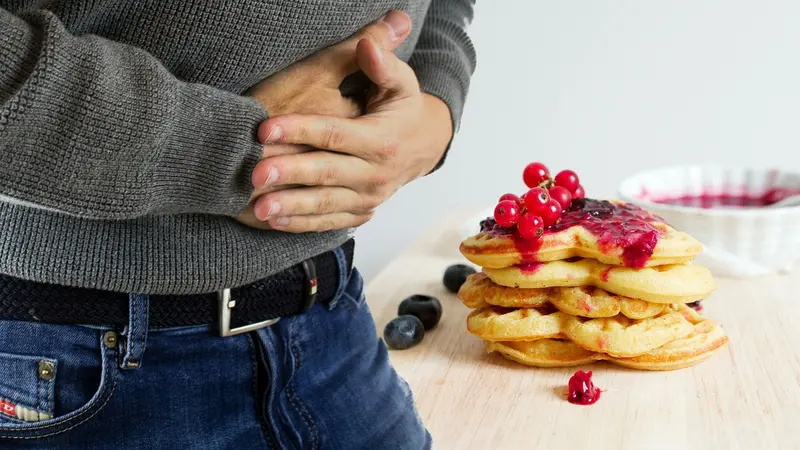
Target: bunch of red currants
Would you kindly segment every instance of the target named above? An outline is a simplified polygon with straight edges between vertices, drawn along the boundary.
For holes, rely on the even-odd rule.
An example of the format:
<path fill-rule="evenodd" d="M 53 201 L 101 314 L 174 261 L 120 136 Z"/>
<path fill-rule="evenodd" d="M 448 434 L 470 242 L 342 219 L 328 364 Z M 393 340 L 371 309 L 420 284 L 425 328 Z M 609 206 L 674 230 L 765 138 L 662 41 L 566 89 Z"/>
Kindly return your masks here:
<path fill-rule="evenodd" d="M 575 172 L 570 170 L 563 170 L 551 178 L 548 168 L 541 163 L 535 162 L 526 166 L 523 172 L 523 180 L 530 189 L 522 197 L 509 193 L 501 196 L 494 212 L 494 219 L 499 226 L 509 228 L 516 226 L 519 235 L 526 240 L 536 240 L 540 238 L 545 228 L 558 222 L 564 210 L 568 209 L 573 199 L 584 198 L 584 191 Z"/>

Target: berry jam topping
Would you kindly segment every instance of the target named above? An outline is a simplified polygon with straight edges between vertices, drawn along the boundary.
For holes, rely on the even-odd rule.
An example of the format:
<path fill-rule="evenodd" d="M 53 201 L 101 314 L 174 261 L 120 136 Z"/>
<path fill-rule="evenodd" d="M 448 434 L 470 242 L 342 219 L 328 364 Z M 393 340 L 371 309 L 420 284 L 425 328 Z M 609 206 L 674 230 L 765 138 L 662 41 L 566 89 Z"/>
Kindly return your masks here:
<path fill-rule="evenodd" d="M 601 280 L 604 282 L 608 282 L 609 280 L 610 274 L 613 268 L 614 268 L 613 266 L 611 267 L 605 268 L 601 274 Z"/>
<path fill-rule="evenodd" d="M 521 272 L 527 274 L 532 274 L 536 272 L 545 264 L 537 262 L 532 262 L 530 263 L 526 263 L 519 266 L 518 266 Z"/>
<path fill-rule="evenodd" d="M 643 267 L 652 255 L 657 244 L 660 233 L 653 223 L 664 222 L 661 218 L 631 204 L 615 204 L 605 200 L 585 199 L 575 199 L 561 216 L 558 222 L 544 229 L 544 234 L 559 232 L 575 226 L 581 226 L 597 237 L 600 250 L 607 253 L 614 249 L 623 248 L 623 263 L 629 267 Z M 541 240 L 529 241 L 521 231 L 518 236 L 510 229 L 500 228 L 494 220 L 488 219 L 481 222 L 481 230 L 496 235 L 511 235 L 519 252 L 525 260 L 532 261 L 541 245 Z M 517 228 L 525 221 L 527 227 L 526 213 L 521 216 Z"/>
<path fill-rule="evenodd" d="M 749 195 L 736 195 L 716 194 L 706 193 L 698 195 L 688 195 L 676 197 L 669 197 L 652 200 L 657 203 L 701 208 L 705 209 L 722 208 L 753 208 L 769 206 L 791 196 L 800 195 L 800 188 L 774 188 L 765 192 L 761 195 L 747 196 Z"/>
<path fill-rule="evenodd" d="M 591 379 L 592 375 L 592 371 L 586 372 L 579 370 L 568 380 L 568 401 L 573 404 L 584 405 L 590 405 L 596 403 L 600 398 L 602 391 L 594 385 Z"/>
<path fill-rule="evenodd" d="M 664 220 L 632 204 L 615 204 L 605 200 L 583 199 L 577 199 L 572 202 L 570 207 L 562 216 L 560 221 L 556 224 L 547 228 L 545 232 L 558 232 L 579 225 L 597 237 L 601 251 L 607 252 L 615 248 L 623 248 L 623 261 L 627 267 L 643 267 L 652 255 L 657 243 L 660 232 L 652 224 Z"/>
<path fill-rule="evenodd" d="M 689 303 L 686 305 L 694 309 L 695 311 L 700 312 L 703 310 L 703 305 L 702 307 L 701 301 L 697 301 Z"/>

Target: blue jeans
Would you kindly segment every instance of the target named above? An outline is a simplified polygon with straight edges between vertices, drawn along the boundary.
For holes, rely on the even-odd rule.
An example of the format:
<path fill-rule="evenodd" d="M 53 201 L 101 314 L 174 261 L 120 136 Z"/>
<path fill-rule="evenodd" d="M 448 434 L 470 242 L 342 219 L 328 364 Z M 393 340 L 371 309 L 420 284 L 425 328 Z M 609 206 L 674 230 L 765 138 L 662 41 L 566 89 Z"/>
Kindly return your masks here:
<path fill-rule="evenodd" d="M 131 322 L 124 331 L 107 328 L 0 320 L 0 449 L 220 449 L 430 449 L 431 439 L 416 412 L 409 387 L 392 368 L 364 298 L 363 281 L 356 269 L 348 279 L 342 275 L 337 296 L 328 305 L 315 305 L 308 313 L 280 320 L 277 324 L 254 332 L 221 338 L 214 326 L 151 329 L 147 327 L 147 296 L 131 295 Z"/>

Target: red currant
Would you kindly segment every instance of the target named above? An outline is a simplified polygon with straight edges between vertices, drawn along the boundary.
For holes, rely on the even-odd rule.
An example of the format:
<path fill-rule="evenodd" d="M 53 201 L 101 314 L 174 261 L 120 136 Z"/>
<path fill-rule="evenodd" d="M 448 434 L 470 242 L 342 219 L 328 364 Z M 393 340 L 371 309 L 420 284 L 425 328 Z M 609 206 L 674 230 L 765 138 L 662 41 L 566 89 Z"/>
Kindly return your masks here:
<path fill-rule="evenodd" d="M 548 192 L 544 188 L 534 187 L 527 192 L 524 197 L 524 203 L 529 212 L 539 215 L 538 211 L 544 207 L 550 199 Z"/>
<path fill-rule="evenodd" d="M 528 187 L 531 188 L 538 186 L 543 181 L 549 178 L 549 171 L 545 165 L 535 162 L 526 166 L 523 172 L 523 180 Z"/>
<path fill-rule="evenodd" d="M 542 218 L 530 213 L 525 213 L 518 219 L 517 228 L 518 232 L 523 239 L 530 240 L 539 240 L 544 231 L 544 224 Z"/>
<path fill-rule="evenodd" d="M 583 188 L 581 185 L 577 185 L 579 186 L 572 192 L 573 199 L 585 198 L 585 193 Z"/>
<path fill-rule="evenodd" d="M 499 202 L 501 202 L 505 200 L 510 200 L 516 202 L 520 208 L 525 205 L 524 204 L 522 200 L 516 195 L 511 193 L 507 193 L 500 197 Z"/>
<path fill-rule="evenodd" d="M 577 175 L 574 171 L 570 170 L 563 170 L 556 175 L 554 179 L 554 184 L 565 188 L 570 192 L 574 192 L 580 183 Z"/>
<path fill-rule="evenodd" d="M 499 202 L 495 209 L 494 214 L 495 221 L 502 227 L 510 227 L 516 224 L 520 215 L 520 208 L 517 202 L 510 200 L 504 200 Z"/>
<path fill-rule="evenodd" d="M 563 210 L 568 209 L 571 203 L 572 199 L 572 195 L 569 190 L 561 186 L 554 186 L 549 189 L 549 194 L 551 198 L 557 201 L 561 206 Z"/>
<path fill-rule="evenodd" d="M 536 212 L 542 216 L 545 226 L 550 226 L 556 223 L 560 218 L 562 214 L 562 208 L 559 202 L 554 199 L 551 199 L 540 212 Z"/>

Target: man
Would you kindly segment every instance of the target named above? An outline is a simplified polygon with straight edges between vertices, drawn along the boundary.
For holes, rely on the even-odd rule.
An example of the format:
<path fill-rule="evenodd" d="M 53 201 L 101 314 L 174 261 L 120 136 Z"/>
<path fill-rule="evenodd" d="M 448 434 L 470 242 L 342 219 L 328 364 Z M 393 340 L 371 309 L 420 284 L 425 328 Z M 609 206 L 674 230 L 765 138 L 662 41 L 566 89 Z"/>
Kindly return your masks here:
<path fill-rule="evenodd" d="M 0 448 L 225 448 L 394 449 L 429 448 L 432 442 L 417 414 L 407 385 L 392 369 L 365 302 L 361 277 L 353 265 L 352 229 L 370 219 L 373 210 L 405 184 L 434 170 L 441 162 L 460 117 L 475 57 L 464 28 L 472 19 L 472 0 L 341 2 L 326 0 L 170 1 L 76 0 L 68 1 L 0 0 L 0 254 Z"/>

